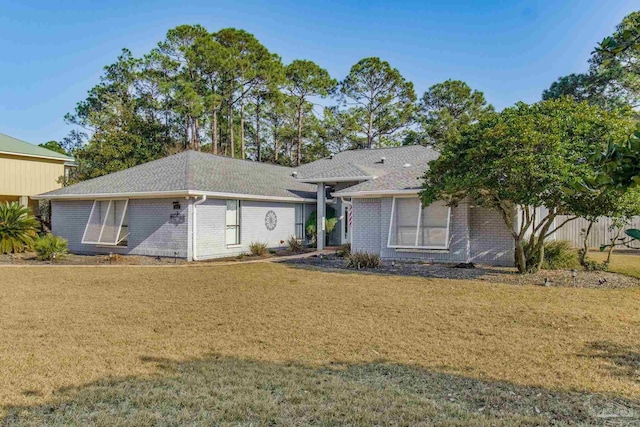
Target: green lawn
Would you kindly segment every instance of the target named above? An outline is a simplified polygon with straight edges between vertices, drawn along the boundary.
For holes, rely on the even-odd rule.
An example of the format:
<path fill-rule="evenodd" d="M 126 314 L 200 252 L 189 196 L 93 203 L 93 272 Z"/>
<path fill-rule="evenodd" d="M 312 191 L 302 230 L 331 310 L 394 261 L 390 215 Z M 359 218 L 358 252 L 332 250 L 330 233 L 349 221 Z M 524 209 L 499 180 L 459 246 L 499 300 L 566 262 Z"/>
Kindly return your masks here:
<path fill-rule="evenodd" d="M 470 281 L 312 271 L 274 264 L 249 264 L 232 266 L 117 268 L 2 268 L 0 286 L 0 425 L 375 425 L 591 425 L 599 421 L 596 416 L 611 406 L 640 409 L 640 289 L 588 289 L 497 284 Z"/>
<path fill-rule="evenodd" d="M 623 253 L 618 253 L 614 252 L 612 256 L 609 268 L 610 271 L 627 275 L 633 277 L 640 278 L 640 251 L 638 251 L 638 255 Z M 606 252 L 594 252 L 589 252 L 589 258 L 600 262 L 605 261 L 607 256 Z"/>

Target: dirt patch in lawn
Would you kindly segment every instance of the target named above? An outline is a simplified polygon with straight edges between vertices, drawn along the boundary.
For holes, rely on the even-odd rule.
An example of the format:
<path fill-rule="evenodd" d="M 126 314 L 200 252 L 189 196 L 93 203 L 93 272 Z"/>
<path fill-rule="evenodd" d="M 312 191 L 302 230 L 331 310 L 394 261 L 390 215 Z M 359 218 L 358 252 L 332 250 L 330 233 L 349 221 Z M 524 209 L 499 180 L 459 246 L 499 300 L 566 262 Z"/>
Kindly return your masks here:
<path fill-rule="evenodd" d="M 640 279 L 627 275 L 610 272 L 576 270 L 575 282 L 572 270 L 542 270 L 533 274 L 518 274 L 514 268 L 477 265 L 472 268 L 462 268 L 453 264 L 443 264 L 419 262 L 383 261 L 381 267 L 373 269 L 356 269 L 352 267 L 347 267 L 347 260 L 333 255 L 327 256 L 316 256 L 286 261 L 289 265 L 318 269 L 392 275 L 413 276 L 429 278 L 467 280 L 477 280 L 495 283 L 504 283 L 516 285 L 534 285 L 556 287 L 600 288 L 610 289 L 619 288 L 640 287 Z M 636 262 L 640 263 L 640 257 L 634 257 Z"/>
<path fill-rule="evenodd" d="M 476 280 L 427 279 L 418 277 L 313 271 L 272 263 L 184 268 L 0 268 L 0 403 L 8 416 L 4 424 L 44 425 L 87 424 L 171 425 L 187 423 L 322 424 L 412 424 L 499 425 L 591 424 L 591 401 L 599 408 L 620 403 L 635 405 L 640 399 L 640 367 L 637 363 L 640 346 L 640 289 L 584 289 L 560 287 L 510 286 Z"/>

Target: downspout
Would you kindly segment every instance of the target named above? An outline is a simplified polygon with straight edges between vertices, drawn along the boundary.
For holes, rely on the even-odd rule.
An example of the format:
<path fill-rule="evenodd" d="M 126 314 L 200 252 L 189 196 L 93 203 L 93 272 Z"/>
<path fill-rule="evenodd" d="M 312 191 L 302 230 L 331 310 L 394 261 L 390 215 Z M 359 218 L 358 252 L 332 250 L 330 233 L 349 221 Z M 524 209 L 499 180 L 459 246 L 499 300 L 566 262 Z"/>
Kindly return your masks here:
<path fill-rule="evenodd" d="M 196 207 L 206 201 L 207 196 L 203 194 L 202 199 L 194 201 L 193 208 L 193 216 L 192 239 L 192 257 L 194 261 L 198 261 L 197 255 L 197 211 Z"/>
<path fill-rule="evenodd" d="M 349 227 L 349 242 L 352 246 L 353 238 L 353 225 L 352 223 Z M 349 206 L 351 211 L 353 210 L 353 205 L 352 201 L 347 201 L 343 198 L 345 197 L 340 197 L 342 203 L 347 204 L 345 205 Z M 347 220 L 348 222 L 348 217 Z"/>

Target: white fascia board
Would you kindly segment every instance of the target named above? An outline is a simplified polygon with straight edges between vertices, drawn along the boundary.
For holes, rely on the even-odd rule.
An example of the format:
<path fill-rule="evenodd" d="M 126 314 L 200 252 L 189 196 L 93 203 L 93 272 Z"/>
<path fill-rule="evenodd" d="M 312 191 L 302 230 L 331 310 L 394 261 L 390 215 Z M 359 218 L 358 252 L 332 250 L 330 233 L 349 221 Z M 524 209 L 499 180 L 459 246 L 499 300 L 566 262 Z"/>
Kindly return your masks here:
<path fill-rule="evenodd" d="M 361 181 L 365 181 L 377 178 L 376 176 L 357 176 L 353 177 L 343 177 L 311 178 L 307 179 L 301 178 L 297 178 L 298 181 L 306 183 L 323 183 L 338 182 Z"/>
<path fill-rule="evenodd" d="M 400 196 L 404 195 L 407 196 L 418 195 L 421 190 L 419 189 L 410 189 L 406 190 L 378 190 L 364 191 L 346 192 L 342 192 L 332 193 L 332 197 L 341 197 L 364 198 L 369 198 L 378 196 L 380 197 L 393 196 L 395 195 Z"/>
<path fill-rule="evenodd" d="M 0 154 L 10 155 L 16 157 L 24 157 L 39 158 L 46 159 L 55 160 L 63 162 L 71 162 L 75 161 L 74 159 L 69 157 L 65 158 L 49 156 L 29 154 L 15 152 L 5 151 L 0 151 Z"/>
<path fill-rule="evenodd" d="M 75 194 L 57 195 L 50 195 L 44 194 L 31 197 L 32 199 L 41 200 L 92 200 L 122 198 L 141 198 L 162 198 L 206 196 L 210 198 L 232 199 L 266 201 L 273 201 L 303 203 L 315 203 L 316 199 L 301 198 L 293 197 L 268 196 L 232 193 L 185 190 L 183 191 L 166 191 L 144 192 L 116 193 Z"/>

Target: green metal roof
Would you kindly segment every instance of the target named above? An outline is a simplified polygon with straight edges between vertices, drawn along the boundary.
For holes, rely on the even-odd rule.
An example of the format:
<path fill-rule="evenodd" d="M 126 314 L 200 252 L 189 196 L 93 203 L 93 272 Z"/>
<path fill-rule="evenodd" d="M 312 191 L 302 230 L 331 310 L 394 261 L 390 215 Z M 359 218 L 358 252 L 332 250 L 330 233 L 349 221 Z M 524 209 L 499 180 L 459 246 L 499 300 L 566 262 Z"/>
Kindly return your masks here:
<path fill-rule="evenodd" d="M 0 133 L 0 153 L 9 153 L 19 155 L 34 157 L 57 159 L 67 161 L 73 161 L 73 158 L 29 143 L 9 136 L 4 134 Z"/>

